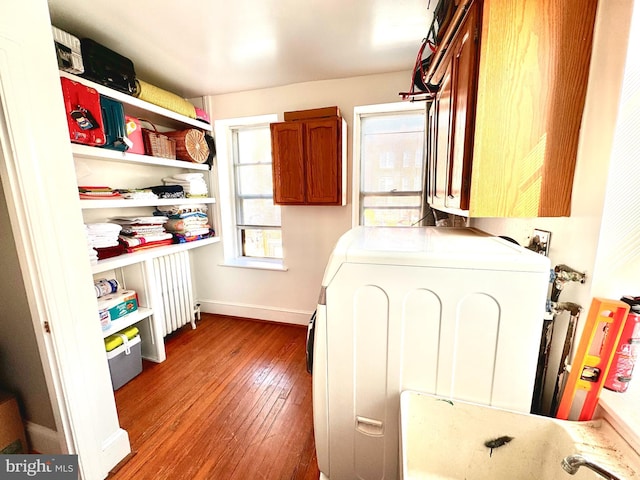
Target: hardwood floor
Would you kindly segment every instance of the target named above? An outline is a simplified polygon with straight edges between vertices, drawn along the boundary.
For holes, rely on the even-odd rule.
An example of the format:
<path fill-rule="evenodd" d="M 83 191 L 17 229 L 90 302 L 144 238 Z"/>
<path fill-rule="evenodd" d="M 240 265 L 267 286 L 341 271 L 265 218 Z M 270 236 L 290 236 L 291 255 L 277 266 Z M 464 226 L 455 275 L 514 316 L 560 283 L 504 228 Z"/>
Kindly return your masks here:
<path fill-rule="evenodd" d="M 254 479 L 283 480 L 318 480 L 319 474 L 316 461 L 312 422 L 311 377 L 305 368 L 305 346 L 306 328 L 213 315 L 204 313 L 196 331 L 187 326 L 166 339 L 167 360 L 159 364 L 144 361 L 143 373 L 115 392 L 116 401 L 121 427 L 128 431 L 134 455 L 110 475 L 109 480 L 140 479 L 202 479 L 243 480 Z"/>

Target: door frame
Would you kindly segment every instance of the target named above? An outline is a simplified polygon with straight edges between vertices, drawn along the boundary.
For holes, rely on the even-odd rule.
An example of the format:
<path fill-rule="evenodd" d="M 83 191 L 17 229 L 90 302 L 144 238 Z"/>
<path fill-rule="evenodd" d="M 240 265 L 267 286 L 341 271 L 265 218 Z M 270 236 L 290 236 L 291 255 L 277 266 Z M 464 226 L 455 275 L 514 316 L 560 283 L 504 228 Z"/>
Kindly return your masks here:
<path fill-rule="evenodd" d="M 35 0 L 22 3 L 0 2 L 0 173 L 30 313 L 53 410 L 62 453 L 79 454 L 80 477 L 88 479 L 105 478 L 110 470 L 131 451 L 127 432 L 120 428 L 98 318 L 85 232 L 77 190 L 76 176 L 66 122 L 48 9 L 47 0 Z"/>

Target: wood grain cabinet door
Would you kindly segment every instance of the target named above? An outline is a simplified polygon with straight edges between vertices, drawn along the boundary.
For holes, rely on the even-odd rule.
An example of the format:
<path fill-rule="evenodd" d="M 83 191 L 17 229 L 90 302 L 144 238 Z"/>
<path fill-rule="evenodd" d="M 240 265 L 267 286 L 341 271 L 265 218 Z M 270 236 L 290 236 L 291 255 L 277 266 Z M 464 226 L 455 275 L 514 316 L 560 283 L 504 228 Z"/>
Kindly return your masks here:
<path fill-rule="evenodd" d="M 338 116 L 295 121 L 289 121 L 271 124 L 271 134 L 273 166 L 274 203 L 284 205 L 342 205 L 343 150 L 342 119 Z"/>
<path fill-rule="evenodd" d="M 436 208 L 446 206 L 447 186 L 451 152 L 453 144 L 452 116 L 452 62 L 450 62 L 446 69 L 435 98 L 435 120 L 436 124 L 435 135 L 435 151 L 432 168 L 434 181 L 433 200 L 432 206 Z"/>
<path fill-rule="evenodd" d="M 446 175 L 447 181 L 445 203 L 445 207 L 467 210 L 469 206 L 471 171 L 473 152 L 473 142 L 477 80 L 477 40 L 479 20 L 477 3 L 473 2 L 458 34 L 458 38 L 453 45 L 453 50 L 451 70 L 452 77 L 451 96 L 451 125 L 449 162 Z"/>
<path fill-rule="evenodd" d="M 431 206 L 435 205 L 435 164 L 436 147 L 437 129 L 436 106 L 435 100 L 431 102 L 427 103 L 427 117 L 426 154 L 426 195 L 428 204 Z"/>
<path fill-rule="evenodd" d="M 335 205 L 341 202 L 341 150 L 341 123 L 339 118 L 328 118 L 312 120 L 305 122 L 306 181 L 306 201 L 310 204 L 320 204 Z"/>
<path fill-rule="evenodd" d="M 304 124 L 300 122 L 271 123 L 272 162 L 274 193 L 274 204 L 303 204 L 305 200 L 304 132 Z"/>

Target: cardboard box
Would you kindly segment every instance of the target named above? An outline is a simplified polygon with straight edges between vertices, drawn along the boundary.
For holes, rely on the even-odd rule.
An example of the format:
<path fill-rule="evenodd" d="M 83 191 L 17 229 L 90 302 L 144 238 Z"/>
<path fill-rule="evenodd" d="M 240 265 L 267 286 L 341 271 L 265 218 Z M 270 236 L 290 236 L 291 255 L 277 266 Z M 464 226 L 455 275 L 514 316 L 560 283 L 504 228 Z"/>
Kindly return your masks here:
<path fill-rule="evenodd" d="M 16 397 L 9 393 L 0 391 L 0 454 L 14 454 L 27 453 L 28 451 L 24 427 L 19 410 Z"/>
<path fill-rule="evenodd" d="M 113 294 L 98 298 L 98 303 L 100 322 L 103 330 L 108 329 L 111 321 L 115 320 L 135 311 L 138 309 L 138 302 L 137 293 L 132 290 L 119 290 Z"/>

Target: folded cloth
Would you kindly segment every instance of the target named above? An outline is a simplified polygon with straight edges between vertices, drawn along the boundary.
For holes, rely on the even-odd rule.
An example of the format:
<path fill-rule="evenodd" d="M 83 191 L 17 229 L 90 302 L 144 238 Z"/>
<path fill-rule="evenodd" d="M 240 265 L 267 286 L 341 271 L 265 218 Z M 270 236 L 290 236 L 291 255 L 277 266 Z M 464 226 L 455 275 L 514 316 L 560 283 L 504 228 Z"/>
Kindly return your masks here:
<path fill-rule="evenodd" d="M 154 225 L 161 224 L 165 223 L 168 219 L 167 217 L 159 216 L 142 216 L 138 217 L 132 216 L 128 217 L 124 216 L 122 217 L 114 217 L 110 220 L 112 220 L 122 227 L 122 226 L 127 225 Z"/>
<path fill-rule="evenodd" d="M 185 198 L 184 187 L 181 185 L 162 185 L 160 186 L 155 186 L 149 187 L 154 194 L 156 194 L 160 198 Z"/>
<path fill-rule="evenodd" d="M 118 256 L 126 252 L 125 248 L 121 243 L 116 246 L 104 248 L 95 248 L 97 252 L 98 258 L 100 260 L 113 257 Z"/>
<path fill-rule="evenodd" d="M 98 194 L 88 193 L 79 193 L 79 198 L 85 200 L 98 200 L 119 199 L 123 199 L 122 195 L 116 192 L 112 192 L 107 194 L 106 193 L 102 194 L 102 193 Z"/>
<path fill-rule="evenodd" d="M 158 206 L 156 207 L 156 211 L 154 211 L 154 216 L 164 216 L 181 215 L 187 213 L 206 213 L 208 209 L 207 205 L 203 204 L 195 204 L 191 205 L 180 205 Z"/>
<path fill-rule="evenodd" d="M 199 228 L 208 227 L 208 219 L 205 217 L 197 217 L 193 216 L 182 219 L 170 219 L 164 224 L 164 228 L 169 231 L 179 231 L 192 228 Z"/>
<path fill-rule="evenodd" d="M 86 229 L 90 234 L 101 233 L 110 233 L 112 232 L 116 234 L 120 231 L 122 227 L 119 224 L 106 222 L 107 223 L 95 223 L 85 224 Z"/>
<path fill-rule="evenodd" d="M 91 243 L 93 248 L 104 248 L 113 247 L 118 245 L 118 237 L 113 238 L 115 239 L 109 240 L 105 240 L 97 241 L 93 240 Z"/>
<path fill-rule="evenodd" d="M 163 233 L 163 234 L 132 237 L 122 236 L 122 234 L 119 238 L 120 243 L 128 247 L 133 247 L 156 242 L 164 240 L 171 240 L 172 238 L 171 233 Z"/>
<path fill-rule="evenodd" d="M 189 237 L 208 234 L 206 233 L 210 232 L 208 227 L 204 228 L 201 228 L 188 230 L 177 232 L 175 233 L 179 233 L 185 235 L 183 236 Z"/>
<path fill-rule="evenodd" d="M 158 199 L 158 195 L 155 194 L 152 190 L 148 189 L 119 189 L 115 191 L 120 194 L 123 198 L 128 199 Z"/>
<path fill-rule="evenodd" d="M 199 240 L 203 239 L 208 238 L 215 235 L 215 233 L 212 229 L 208 229 L 210 230 L 205 234 L 192 236 L 188 236 L 183 234 L 178 233 L 174 233 L 173 236 L 174 243 L 185 243 Z"/>
<path fill-rule="evenodd" d="M 129 228 L 124 228 L 122 232 L 121 231 L 121 236 L 134 237 L 143 237 L 151 235 L 160 235 L 166 233 L 166 229 L 162 226 L 158 226 L 153 228 L 141 228 L 137 227 Z"/>
<path fill-rule="evenodd" d="M 201 176 L 203 174 L 178 174 L 187 176 L 190 175 L 198 175 L 190 179 L 177 178 L 177 176 L 171 177 L 166 177 L 161 180 L 167 185 L 179 185 L 183 186 L 184 190 L 187 195 L 208 195 L 208 188 L 207 184 Z"/>
<path fill-rule="evenodd" d="M 122 197 L 120 194 L 109 187 L 105 186 L 78 186 L 79 193 L 80 199 L 121 199 Z"/>
<path fill-rule="evenodd" d="M 175 174 L 170 177 L 166 177 L 169 179 L 174 179 L 180 181 L 205 180 L 204 179 L 204 174 L 202 173 L 187 173 L 183 174 Z"/>
<path fill-rule="evenodd" d="M 82 192 L 111 192 L 112 188 L 108 186 L 88 186 L 80 185 L 82 186 L 78 186 L 79 191 Z"/>
<path fill-rule="evenodd" d="M 125 247 L 125 251 L 128 253 L 132 253 L 138 251 L 157 247 L 161 246 L 170 245 L 174 243 L 173 238 L 169 239 L 151 242 L 140 245 L 129 247 Z"/>

